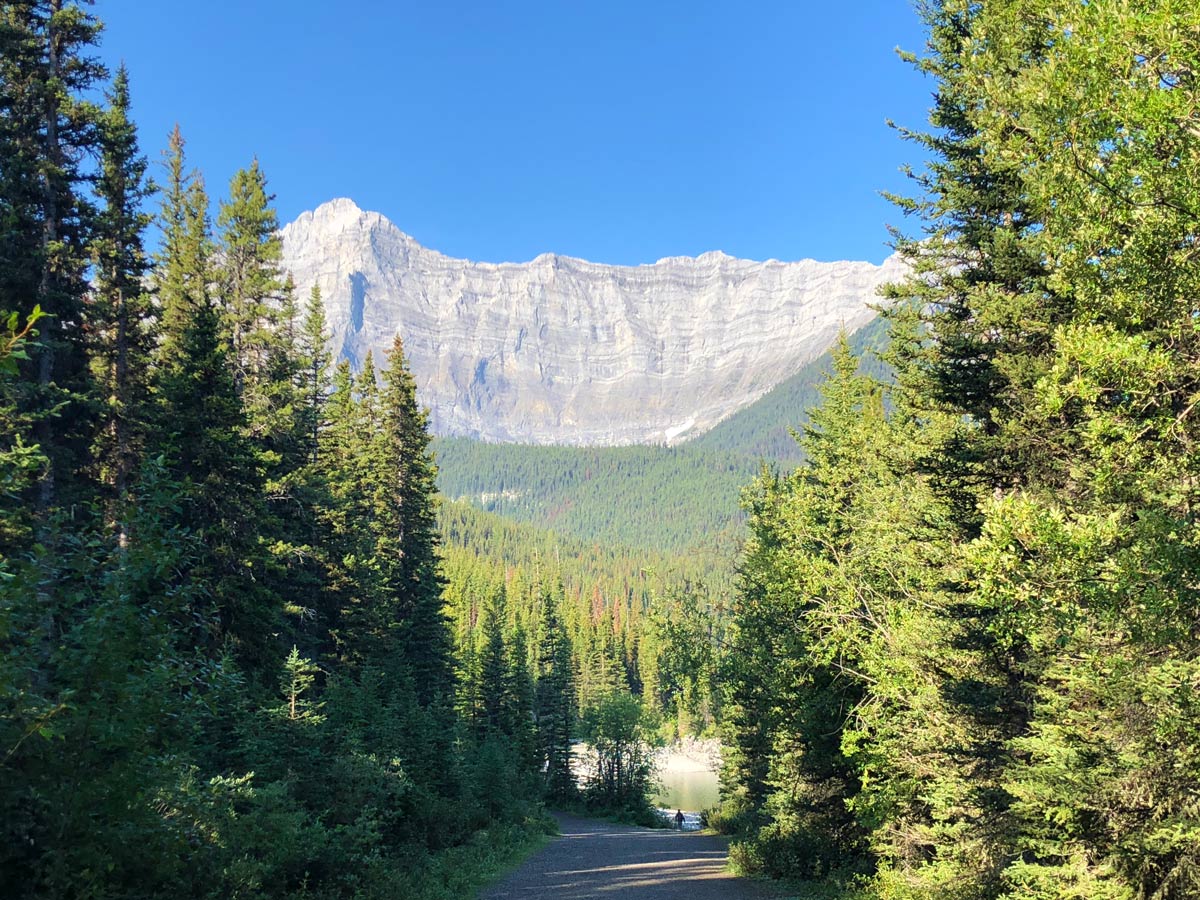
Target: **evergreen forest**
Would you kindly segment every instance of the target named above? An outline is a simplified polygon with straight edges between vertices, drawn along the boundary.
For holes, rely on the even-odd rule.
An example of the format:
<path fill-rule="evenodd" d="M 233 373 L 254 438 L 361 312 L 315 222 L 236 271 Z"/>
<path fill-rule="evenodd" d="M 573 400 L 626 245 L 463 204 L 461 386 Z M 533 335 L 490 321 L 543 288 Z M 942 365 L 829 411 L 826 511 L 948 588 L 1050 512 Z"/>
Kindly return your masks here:
<path fill-rule="evenodd" d="M 676 447 L 582 448 L 500 446 L 431 436 L 402 341 L 357 369 L 331 355 L 322 296 L 282 269 L 278 217 L 267 176 L 252 155 L 214 200 L 178 126 L 149 156 L 133 119 L 137 83 L 97 61 L 102 25 L 90 2 L 0 1 L 0 895 L 15 898 L 463 898 L 554 830 L 546 810 L 568 808 L 651 824 L 652 746 L 694 734 L 721 738 L 721 802 L 704 821 L 730 837 L 732 865 L 803 897 L 845 900 L 1189 900 L 1200 895 L 1200 6 L 1193 0 L 921 0 L 926 46 L 902 56 L 932 87 L 929 123 L 897 125 L 917 157 L 893 237 L 910 275 L 881 292 L 878 319 L 708 434 Z M 582 772 L 571 761 L 579 739 L 594 750 Z"/>
<path fill-rule="evenodd" d="M 803 448 L 792 433 L 807 422 L 808 409 L 820 404 L 819 385 L 833 365 L 829 352 L 802 367 L 753 404 L 727 418 L 710 431 L 676 446 L 576 447 L 485 443 L 465 438 L 437 438 L 433 443 L 439 465 L 438 486 L 445 496 L 576 539 L 700 559 L 713 578 L 729 581 L 735 568 L 737 551 L 746 517 L 740 499 L 742 488 L 755 478 L 764 462 L 788 471 L 804 459 Z M 847 338 L 864 372 L 886 380 L 891 374 L 880 354 L 887 340 L 886 321 L 877 319 Z"/>
<path fill-rule="evenodd" d="M 95 59 L 101 24 L 87 5 L 43 0 L 0 5 L 0 524 L 0 893 L 7 897 L 460 897 L 491 868 L 544 833 L 543 797 L 573 798 L 568 758 L 577 702 L 571 643 L 558 580 L 531 584 L 519 619 L 507 614 L 502 589 L 461 602 L 486 611 L 469 636 L 457 638 L 444 568 L 430 440 L 401 343 L 357 372 L 330 358 L 321 296 L 300 292 L 280 266 L 279 226 L 266 176 L 254 160 L 238 172 L 215 205 L 177 127 L 154 168 L 141 148 L 130 113 L 134 88 L 124 69 L 109 74 Z"/>
<path fill-rule="evenodd" d="M 1200 896 L 1200 583 L 1197 477 L 1200 392 L 1200 7 L 1188 1 L 935 0 L 919 6 L 929 32 L 925 52 L 908 56 L 935 88 L 928 129 L 903 132 L 928 162 L 912 170 L 913 194 L 894 199 L 911 224 L 895 236 L 912 276 L 888 289 L 882 308 L 889 330 L 887 382 L 863 374 L 844 342 L 801 442 L 806 462 L 790 474 L 760 476 L 748 497 L 749 525 L 727 643 L 723 828 L 745 836 L 734 852 L 743 869 L 808 881 L 814 895 L 915 900 L 1184 900 Z"/>

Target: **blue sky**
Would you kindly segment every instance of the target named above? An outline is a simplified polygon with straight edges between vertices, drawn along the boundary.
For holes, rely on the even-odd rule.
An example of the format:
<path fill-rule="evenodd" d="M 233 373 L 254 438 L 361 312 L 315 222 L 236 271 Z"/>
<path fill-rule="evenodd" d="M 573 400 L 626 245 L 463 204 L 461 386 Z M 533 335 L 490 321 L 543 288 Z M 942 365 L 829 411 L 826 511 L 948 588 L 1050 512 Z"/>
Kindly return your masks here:
<path fill-rule="evenodd" d="M 108 63 L 127 62 L 144 151 L 156 160 L 175 121 L 183 128 L 192 164 L 203 169 L 213 196 L 223 195 L 230 175 L 257 154 L 269 178 L 284 222 L 334 196 L 351 196 L 362 208 L 378 210 L 425 245 L 455 256 L 488 261 L 525 260 L 547 251 L 626 265 L 717 249 L 748 258 L 882 259 L 888 254 L 886 225 L 901 218 L 877 193 L 906 187 L 898 167 L 918 160 L 916 147 L 900 141 L 884 122 L 923 124 L 933 86 L 896 58 L 894 48 L 921 49 L 924 34 L 907 0 L 860 0 L 856 3 L 542 0 L 392 0 L 215 0 L 186 4 L 137 0 L 99 0 L 95 10 L 107 25 L 101 54 Z"/>

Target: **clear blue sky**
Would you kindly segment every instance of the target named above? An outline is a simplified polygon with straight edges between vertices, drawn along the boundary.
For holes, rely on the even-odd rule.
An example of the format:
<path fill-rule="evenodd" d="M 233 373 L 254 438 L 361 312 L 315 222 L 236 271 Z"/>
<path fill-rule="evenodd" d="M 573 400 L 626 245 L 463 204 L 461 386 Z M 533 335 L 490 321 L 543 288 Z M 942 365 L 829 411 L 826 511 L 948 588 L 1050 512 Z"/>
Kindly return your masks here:
<path fill-rule="evenodd" d="M 212 195 L 223 195 L 231 173 L 257 155 L 269 177 L 283 221 L 338 195 L 383 213 L 426 246 L 479 261 L 525 260 L 545 251 L 629 264 L 717 249 L 748 258 L 882 259 L 888 254 L 885 225 L 901 217 L 877 192 L 906 185 L 898 166 L 920 158 L 884 124 L 923 124 L 933 86 L 896 58 L 894 48 L 921 49 L 924 34 L 908 0 L 721 2 L 661 0 L 425 0 L 205 0 L 199 3 L 99 0 L 94 10 L 107 24 L 101 55 L 111 64 L 126 60 L 144 149 L 156 162 L 173 123 L 180 122 L 193 164 L 204 170 Z"/>

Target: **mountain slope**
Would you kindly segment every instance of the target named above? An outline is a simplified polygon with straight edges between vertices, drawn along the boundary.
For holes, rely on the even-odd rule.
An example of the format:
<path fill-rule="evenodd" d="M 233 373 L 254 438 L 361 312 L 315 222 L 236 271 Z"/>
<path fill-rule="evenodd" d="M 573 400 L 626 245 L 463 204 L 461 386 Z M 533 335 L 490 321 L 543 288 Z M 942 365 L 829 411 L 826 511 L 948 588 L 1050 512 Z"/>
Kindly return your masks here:
<path fill-rule="evenodd" d="M 749 406 L 688 443 L 692 447 L 764 459 L 790 467 L 801 461 L 803 456 L 791 432 L 807 423 L 809 410 L 820 403 L 820 385 L 823 378 L 831 369 L 832 359 L 827 351 Z M 886 345 L 887 322 L 877 318 L 848 337 L 851 348 L 861 358 L 860 370 L 882 379 L 890 378 L 890 371 L 875 353 Z"/>
<path fill-rule="evenodd" d="M 433 443 L 439 467 L 438 487 L 446 497 L 580 540 L 675 553 L 728 540 L 741 519 L 738 503 L 740 492 L 757 471 L 758 463 L 746 457 L 686 447 L 639 446 L 610 448 L 577 448 L 485 443 L 461 438 L 442 438 Z"/>
<path fill-rule="evenodd" d="M 584 541 L 673 553 L 730 546 L 744 517 L 739 505 L 741 491 L 759 471 L 763 462 L 787 470 L 803 458 L 790 432 L 806 424 L 810 408 L 820 402 L 819 386 L 831 363 L 828 351 L 760 400 L 735 415 L 699 439 L 673 447 L 574 448 L 485 443 L 462 438 L 436 439 L 440 490 L 451 499 Z M 851 346 L 864 355 L 862 367 L 881 378 L 888 375 L 871 351 L 885 345 L 887 324 L 878 319 L 850 337 Z"/>
<path fill-rule="evenodd" d="M 283 230 L 284 263 L 303 293 L 316 283 L 324 294 L 336 350 L 358 364 L 371 349 L 378 357 L 400 331 L 435 433 L 538 444 L 609 445 L 677 442 L 701 433 L 751 403 L 824 351 L 840 327 L 857 328 L 871 319 L 876 286 L 901 274 L 895 258 L 880 266 L 859 262 L 752 262 L 710 252 L 695 258 L 673 257 L 642 266 L 608 266 L 546 253 L 527 263 L 479 263 L 454 259 L 423 247 L 381 215 L 362 211 L 349 200 L 336 200 L 302 215 Z"/>

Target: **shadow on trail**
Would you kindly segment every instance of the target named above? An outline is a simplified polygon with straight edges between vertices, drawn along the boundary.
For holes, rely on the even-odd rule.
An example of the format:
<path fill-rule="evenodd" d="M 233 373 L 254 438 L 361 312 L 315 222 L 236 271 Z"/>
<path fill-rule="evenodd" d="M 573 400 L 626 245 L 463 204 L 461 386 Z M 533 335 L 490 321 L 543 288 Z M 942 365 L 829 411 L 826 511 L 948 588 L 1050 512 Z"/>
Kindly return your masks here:
<path fill-rule="evenodd" d="M 646 898 L 650 900 L 733 900 L 776 896 L 764 887 L 732 876 L 725 869 L 727 857 L 725 840 L 716 837 L 676 831 L 640 829 L 555 814 L 562 834 L 502 881 L 482 893 L 483 900 L 506 900 L 512 898 L 579 900 L 586 898 Z"/>

